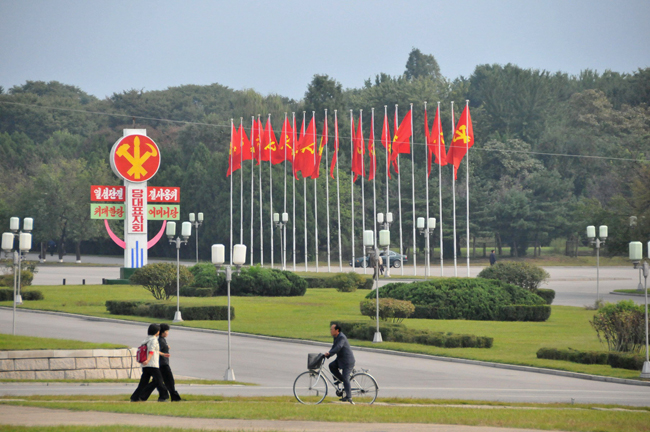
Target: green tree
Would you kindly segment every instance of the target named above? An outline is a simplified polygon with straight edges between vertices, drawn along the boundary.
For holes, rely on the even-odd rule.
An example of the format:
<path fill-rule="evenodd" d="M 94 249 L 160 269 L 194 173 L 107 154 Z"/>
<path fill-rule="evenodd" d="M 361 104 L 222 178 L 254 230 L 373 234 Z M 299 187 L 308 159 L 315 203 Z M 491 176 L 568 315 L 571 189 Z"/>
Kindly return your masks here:
<path fill-rule="evenodd" d="M 422 77 L 429 77 L 438 80 L 441 76 L 439 66 L 433 55 L 423 54 L 418 48 L 413 48 L 408 57 L 404 74 L 408 80 L 416 79 Z"/>

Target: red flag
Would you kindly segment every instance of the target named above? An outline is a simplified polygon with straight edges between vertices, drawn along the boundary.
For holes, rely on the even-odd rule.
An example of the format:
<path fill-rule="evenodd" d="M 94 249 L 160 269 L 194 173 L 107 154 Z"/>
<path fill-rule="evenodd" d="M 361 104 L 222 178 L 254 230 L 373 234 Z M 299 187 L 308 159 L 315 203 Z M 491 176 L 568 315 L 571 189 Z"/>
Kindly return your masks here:
<path fill-rule="evenodd" d="M 365 149 L 365 144 L 363 138 L 361 121 L 359 121 L 358 128 L 353 137 L 353 150 L 352 165 L 351 169 L 355 174 L 354 182 L 359 176 L 365 177 L 364 157 Z M 354 132 L 354 122 L 352 119 L 352 129 Z"/>
<path fill-rule="evenodd" d="M 368 150 L 370 158 L 370 162 L 369 175 L 368 179 L 369 181 L 374 179 L 376 172 L 376 153 L 374 139 L 374 112 L 371 121 L 371 127 L 370 134 L 368 142 Z"/>
<path fill-rule="evenodd" d="M 242 125 L 240 125 L 239 133 L 242 139 L 241 144 L 243 155 L 242 159 L 244 161 L 253 159 L 254 149 Z"/>
<path fill-rule="evenodd" d="M 409 140 L 412 134 L 411 120 L 412 116 L 412 111 L 409 111 L 402 121 L 399 127 L 396 131 L 392 143 L 392 159 L 394 162 L 397 158 L 397 155 L 401 153 L 410 154 L 411 151 L 410 146 L 410 142 Z"/>
<path fill-rule="evenodd" d="M 274 157 L 274 153 L 276 152 L 278 147 L 277 143 L 277 139 L 274 133 L 271 122 L 270 121 L 270 116 L 267 120 L 266 125 L 261 137 L 262 150 L 261 153 L 261 161 L 272 161 Z"/>
<path fill-rule="evenodd" d="M 334 175 L 333 175 L 336 163 L 337 163 L 337 155 L 339 147 L 339 143 L 338 124 L 336 112 L 335 113 L 335 133 L 334 148 L 334 152 L 331 163 L 330 174 L 332 178 L 333 179 L 334 179 Z"/>
<path fill-rule="evenodd" d="M 456 127 L 447 159 L 449 162 L 449 159 L 454 166 L 454 178 L 457 179 L 457 171 L 463 159 L 474 143 L 474 138 L 470 112 L 467 104 L 456 126 Z"/>
<path fill-rule="evenodd" d="M 308 178 L 312 175 L 315 165 L 315 157 L 314 157 L 316 146 L 316 130 L 313 116 L 306 131 L 299 141 L 298 153 L 296 157 L 298 160 L 298 169 L 304 178 Z"/>
<path fill-rule="evenodd" d="M 227 177 L 237 170 L 241 168 L 241 160 L 240 151 L 241 151 L 239 134 L 233 123 L 231 123 L 231 138 L 229 152 L 229 165 L 227 173 Z"/>
<path fill-rule="evenodd" d="M 323 129 L 323 133 L 321 137 L 319 148 L 316 157 L 315 167 L 313 172 L 311 178 L 315 179 L 319 177 L 320 166 L 322 157 L 323 151 L 328 142 L 328 134 L 327 115 L 324 121 Z"/>
<path fill-rule="evenodd" d="M 253 147 L 254 157 L 257 162 L 257 165 L 259 165 L 261 160 L 261 145 L 262 125 L 259 117 L 254 123 L 252 134 L 251 138 L 253 142 Z"/>
<path fill-rule="evenodd" d="M 292 128 L 286 116 L 282 127 L 281 136 L 279 144 L 278 153 L 281 153 L 281 161 L 285 161 L 285 153 L 286 155 L 286 160 L 293 161 L 294 136 Z"/>
<path fill-rule="evenodd" d="M 427 134 L 428 154 L 428 171 L 427 175 L 429 176 L 431 172 L 431 164 L 435 155 L 435 163 L 441 166 L 447 165 L 447 157 L 445 147 L 444 138 L 439 115 L 439 109 L 438 107 L 436 113 L 430 134 L 428 128 L 427 114 L 425 110 L 425 133 Z"/>
<path fill-rule="evenodd" d="M 387 116 L 385 116 L 383 125 L 382 129 L 382 133 L 381 142 L 384 147 L 387 151 L 386 166 L 389 180 L 391 178 L 390 169 L 391 142 L 390 137 L 389 126 Z"/>

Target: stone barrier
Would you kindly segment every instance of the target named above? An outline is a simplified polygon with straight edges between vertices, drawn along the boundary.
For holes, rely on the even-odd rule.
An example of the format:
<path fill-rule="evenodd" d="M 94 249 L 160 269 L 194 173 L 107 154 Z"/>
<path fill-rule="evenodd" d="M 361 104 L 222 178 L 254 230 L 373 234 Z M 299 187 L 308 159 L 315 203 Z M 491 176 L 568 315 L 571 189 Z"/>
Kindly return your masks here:
<path fill-rule="evenodd" d="M 129 349 L 101 349 L 79 350 L 30 350 L 0 351 L 0 379 L 53 380 L 127 379 L 128 378 L 139 379 L 141 375 L 141 368 L 135 357 L 137 348 Z"/>

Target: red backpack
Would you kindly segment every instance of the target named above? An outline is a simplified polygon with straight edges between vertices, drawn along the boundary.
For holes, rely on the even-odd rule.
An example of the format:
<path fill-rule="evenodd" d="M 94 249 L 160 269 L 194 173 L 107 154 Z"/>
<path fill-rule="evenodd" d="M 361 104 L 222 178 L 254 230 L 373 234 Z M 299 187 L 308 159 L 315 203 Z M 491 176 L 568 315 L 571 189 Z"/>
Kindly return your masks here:
<path fill-rule="evenodd" d="M 139 363 L 143 363 L 147 360 L 148 356 L 147 348 L 147 344 L 142 344 L 137 350 L 136 357 L 136 361 Z"/>

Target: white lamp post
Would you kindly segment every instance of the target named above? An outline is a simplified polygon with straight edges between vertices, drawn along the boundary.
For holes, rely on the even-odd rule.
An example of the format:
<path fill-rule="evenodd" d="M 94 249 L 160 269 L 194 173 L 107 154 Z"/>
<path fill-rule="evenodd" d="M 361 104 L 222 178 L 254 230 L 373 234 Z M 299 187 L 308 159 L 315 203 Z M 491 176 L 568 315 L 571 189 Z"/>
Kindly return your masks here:
<path fill-rule="evenodd" d="M 187 244 L 188 240 L 191 235 L 192 226 L 191 222 L 182 222 L 181 236 L 174 238 L 176 234 L 176 222 L 167 222 L 166 233 L 170 244 L 174 244 L 176 246 L 177 254 L 177 309 L 173 321 L 176 322 L 183 322 L 180 310 L 180 250 L 181 244 Z"/>
<path fill-rule="evenodd" d="M 204 214 L 200 211 L 196 216 L 195 213 L 189 213 L 189 222 L 194 226 L 196 235 L 196 241 L 195 239 L 196 247 L 196 263 L 200 262 L 199 261 L 199 251 L 198 240 L 199 242 L 198 233 L 198 228 L 202 225 L 204 218 Z"/>
<path fill-rule="evenodd" d="M 286 270 L 286 226 L 289 220 L 288 213 L 285 212 L 280 215 L 279 213 L 273 213 L 273 220 L 276 227 L 282 231 L 280 237 L 281 241 L 282 259 L 282 270 Z"/>
<path fill-rule="evenodd" d="M 363 234 L 363 242 L 367 255 L 373 254 L 374 260 L 373 266 L 374 268 L 374 276 L 373 276 L 376 294 L 376 331 L 373 339 L 373 343 L 378 343 L 383 342 L 379 327 L 379 297 L 378 293 L 379 257 L 378 249 L 375 244 L 374 232 L 371 230 L 366 230 Z"/>
<path fill-rule="evenodd" d="M 637 241 L 629 242 L 629 259 L 633 262 L 635 270 L 638 266 L 640 274 L 640 279 L 642 274 L 644 278 L 644 286 L 639 281 L 639 289 L 644 289 L 645 303 L 645 321 L 646 355 L 646 359 L 644 362 L 640 378 L 650 378 L 650 355 L 648 329 L 648 308 L 647 285 L 647 278 L 650 273 L 650 267 L 645 260 L 641 266 L 641 261 L 643 257 L 642 249 L 643 247 L 642 243 Z M 650 248 L 648 252 L 650 259 Z M 650 242 L 648 242 L 648 247 L 650 247 Z"/>
<path fill-rule="evenodd" d="M 589 239 L 590 243 L 596 250 L 597 260 L 596 264 L 597 272 L 597 296 L 595 305 L 598 309 L 599 305 L 599 253 L 601 245 L 604 245 L 608 234 L 608 227 L 604 225 L 599 226 L 599 238 L 596 237 L 596 233 L 595 226 L 587 226 L 587 236 Z"/>
<path fill-rule="evenodd" d="M 13 251 L 14 286 L 13 299 L 13 316 L 12 321 L 13 335 L 15 335 L 16 319 L 16 304 L 22 304 L 22 297 L 20 293 L 21 277 L 21 264 L 23 257 L 23 252 L 30 251 L 32 244 L 32 236 L 30 232 L 33 228 L 33 218 L 25 218 L 23 222 L 23 232 L 19 230 L 20 221 L 18 217 L 12 217 L 10 220 L 10 230 L 13 232 L 6 232 L 2 234 L 2 249 L 7 255 Z M 16 237 L 19 241 L 19 246 L 17 250 L 13 250 Z"/>
<path fill-rule="evenodd" d="M 230 286 L 232 278 L 232 269 L 230 265 L 226 265 L 223 271 L 221 268 L 225 261 L 225 246 L 221 244 L 216 244 L 211 247 L 212 255 L 212 262 L 215 266 L 218 272 L 224 272 L 226 276 L 227 286 L 227 296 L 228 302 L 227 306 L 228 326 L 228 366 L 224 376 L 224 380 L 229 381 L 235 381 L 235 374 L 231 364 L 231 293 Z M 233 250 L 233 263 L 236 267 L 237 274 L 241 271 L 241 266 L 245 263 L 246 253 L 246 246 L 242 244 L 235 244 Z"/>
<path fill-rule="evenodd" d="M 425 218 L 419 217 L 417 220 L 417 228 L 421 235 L 426 235 L 426 258 L 425 281 L 430 274 L 430 235 L 434 232 L 436 225 L 436 218 L 429 217 L 425 228 Z"/>

